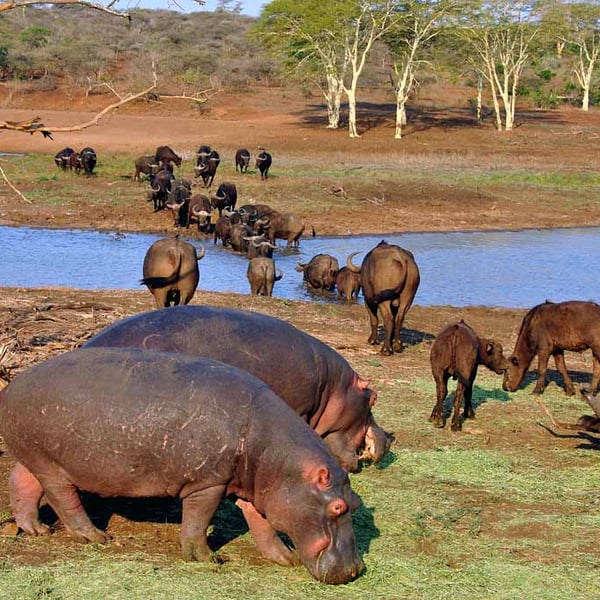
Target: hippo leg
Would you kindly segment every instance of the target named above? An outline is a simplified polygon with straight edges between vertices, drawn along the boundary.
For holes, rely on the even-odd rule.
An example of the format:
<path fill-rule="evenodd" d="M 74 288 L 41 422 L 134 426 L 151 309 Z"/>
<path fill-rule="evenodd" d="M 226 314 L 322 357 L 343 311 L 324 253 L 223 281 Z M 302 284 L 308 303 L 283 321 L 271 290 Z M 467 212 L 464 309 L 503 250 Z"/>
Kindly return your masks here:
<path fill-rule="evenodd" d="M 208 545 L 206 533 L 212 518 L 225 494 L 226 486 L 222 485 L 195 491 L 183 497 L 182 508 L 182 527 L 180 537 L 183 556 L 185 560 L 205 560 L 209 558 L 211 551 Z"/>
<path fill-rule="evenodd" d="M 249 527 L 254 540 L 259 550 L 264 557 L 277 563 L 284 566 L 294 566 L 299 564 L 299 561 L 295 554 L 284 544 L 275 531 L 264 517 L 258 513 L 253 504 L 244 500 L 238 499 L 235 504 L 240 508 Z"/>
<path fill-rule="evenodd" d="M 555 363 L 557 368 L 563 379 L 565 391 L 567 395 L 574 395 L 575 391 L 572 379 L 570 377 L 566 368 L 566 364 L 564 358 L 564 351 L 558 351 L 553 354 Z"/>
<path fill-rule="evenodd" d="M 38 479 L 25 467 L 20 463 L 17 462 L 11 473 L 9 480 L 10 502 L 13 513 L 17 526 L 26 533 L 32 535 L 41 535 L 49 533 L 49 528 L 40 522 L 38 510 L 40 501 L 44 493 L 44 491 Z"/>
<path fill-rule="evenodd" d="M 110 540 L 110 536 L 94 526 L 82 505 L 77 488 L 73 483 L 58 475 L 58 467 L 55 467 L 53 474 L 47 477 L 40 477 L 48 502 L 57 514 L 69 533 L 80 542 L 105 542 Z"/>

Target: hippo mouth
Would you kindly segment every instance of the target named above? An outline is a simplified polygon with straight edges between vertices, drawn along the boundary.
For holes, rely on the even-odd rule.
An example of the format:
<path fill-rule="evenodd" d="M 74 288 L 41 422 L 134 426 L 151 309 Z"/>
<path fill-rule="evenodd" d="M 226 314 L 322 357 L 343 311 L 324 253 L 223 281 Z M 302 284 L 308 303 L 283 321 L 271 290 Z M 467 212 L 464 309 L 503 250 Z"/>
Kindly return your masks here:
<path fill-rule="evenodd" d="M 390 446 L 392 439 L 383 429 L 373 422 L 367 427 L 362 445 L 358 450 L 358 458 L 362 461 L 368 460 L 374 463 L 378 463 L 386 453 Z"/>
<path fill-rule="evenodd" d="M 324 583 L 335 585 L 344 584 L 352 581 L 361 574 L 365 567 L 363 561 L 356 555 L 348 566 L 346 563 L 338 567 L 340 552 L 335 546 L 331 536 L 329 545 L 319 552 L 313 564 L 309 561 L 305 562 L 307 568 L 315 578 Z"/>

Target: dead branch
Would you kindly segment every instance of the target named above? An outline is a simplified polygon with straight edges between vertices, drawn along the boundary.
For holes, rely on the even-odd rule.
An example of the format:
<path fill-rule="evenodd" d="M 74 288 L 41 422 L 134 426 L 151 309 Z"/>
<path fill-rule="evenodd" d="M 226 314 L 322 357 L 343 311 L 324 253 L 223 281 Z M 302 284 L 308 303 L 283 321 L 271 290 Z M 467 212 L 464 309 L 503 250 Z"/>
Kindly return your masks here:
<path fill-rule="evenodd" d="M 129 94 L 119 99 L 119 101 L 108 106 L 101 111 L 91 120 L 82 124 L 65 127 L 48 127 L 41 123 L 39 117 L 26 121 L 17 122 L 11 121 L 0 121 L 0 130 L 20 131 L 32 134 L 39 131 L 45 137 L 52 139 L 52 134 L 58 132 L 69 132 L 80 131 L 96 125 L 108 114 L 124 105 L 137 99 L 147 94 L 156 88 L 157 84 L 157 77 L 153 61 L 152 68 L 153 82 L 151 86 L 135 94 Z"/>
<path fill-rule="evenodd" d="M 342 186 L 338 186 L 332 185 L 334 186 L 330 186 L 329 190 L 328 190 L 330 194 L 343 197 L 343 198 L 347 198 L 347 193 L 343 187 Z"/>
<path fill-rule="evenodd" d="M 542 410 L 548 417 L 552 423 L 553 427 L 558 428 L 562 427 L 563 425 L 557 421 L 556 420 L 548 408 L 543 402 L 541 399 L 537 398 L 536 400 L 539 406 Z"/>
<path fill-rule="evenodd" d="M 583 134 L 584 133 L 583 129 L 582 129 L 578 127 L 573 127 L 567 132 L 552 131 L 550 132 L 554 135 L 561 136 L 574 135 L 574 136 Z"/>
<path fill-rule="evenodd" d="M 85 0 L 52 0 L 48 2 L 42 2 L 38 0 L 8 0 L 0 4 L 0 12 L 7 11 L 16 8 L 43 4 L 62 5 L 79 5 L 96 10 L 127 19 L 131 22 L 131 16 L 129 13 L 117 10 L 113 8 L 118 0 L 113 0 L 106 4 L 92 2 Z M 198 3 L 203 4 L 205 0 L 196 0 Z"/>
<path fill-rule="evenodd" d="M 10 181 L 2 168 L 1 164 L 0 167 L 0 174 L 10 188 L 26 202 L 30 204 L 32 203 L 32 201 L 25 197 Z"/>

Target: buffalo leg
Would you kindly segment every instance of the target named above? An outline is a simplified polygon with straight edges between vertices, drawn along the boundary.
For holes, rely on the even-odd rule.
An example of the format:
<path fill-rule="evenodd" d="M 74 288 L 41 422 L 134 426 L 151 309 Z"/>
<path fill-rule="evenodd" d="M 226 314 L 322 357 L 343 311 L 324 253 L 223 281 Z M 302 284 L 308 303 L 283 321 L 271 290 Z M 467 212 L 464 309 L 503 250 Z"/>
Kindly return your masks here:
<path fill-rule="evenodd" d="M 39 504 L 44 493 L 42 486 L 37 478 L 25 467 L 20 463 L 17 462 L 10 475 L 9 482 L 10 503 L 17 526 L 26 533 L 32 535 L 42 535 L 49 533 L 49 528 L 39 521 Z"/>
<path fill-rule="evenodd" d="M 600 383 L 600 357 L 593 353 L 593 371 L 592 378 L 590 394 L 596 394 L 598 387 Z"/>
<path fill-rule="evenodd" d="M 379 322 L 377 313 L 378 309 L 377 304 L 370 303 L 366 302 L 367 309 L 370 321 L 370 325 L 371 329 L 370 335 L 368 339 L 368 344 L 375 345 L 379 343 L 378 336 L 378 326 Z"/>
<path fill-rule="evenodd" d="M 447 384 L 449 379 L 449 373 L 445 371 L 443 373 L 434 373 L 434 378 L 436 385 L 436 392 L 437 400 L 429 419 L 436 427 L 440 428 L 444 427 L 443 410 L 443 404 L 448 392 Z"/>
<path fill-rule="evenodd" d="M 451 427 L 452 431 L 460 431 L 462 427 L 461 423 L 460 412 L 462 401 L 465 396 L 466 388 L 465 384 L 459 379 L 457 382 L 457 385 L 453 405 L 453 412 L 452 416 Z"/>
<path fill-rule="evenodd" d="M 254 540 L 259 550 L 264 557 L 277 563 L 284 566 L 293 566 L 298 564 L 298 560 L 296 556 L 282 541 L 278 536 L 276 532 L 264 517 L 260 515 L 253 505 L 249 502 L 238 499 L 235 504 L 240 508 L 249 527 Z"/>
<path fill-rule="evenodd" d="M 182 552 L 185 560 L 206 560 L 211 555 L 207 540 L 207 531 L 211 520 L 218 507 L 221 500 L 225 494 L 226 486 L 220 485 L 193 492 L 183 498 L 182 507 L 182 525 L 180 537 Z"/>
<path fill-rule="evenodd" d="M 538 376 L 535 387 L 533 391 L 534 394 L 542 394 L 545 388 L 546 382 L 547 367 L 548 365 L 549 355 L 548 350 L 544 349 L 542 350 L 538 350 Z"/>
<path fill-rule="evenodd" d="M 382 316 L 384 328 L 384 339 L 383 346 L 381 350 L 381 355 L 389 355 L 393 354 L 392 342 L 394 330 L 394 313 L 390 302 L 387 301 L 380 304 L 380 308 Z"/>
<path fill-rule="evenodd" d="M 557 351 L 553 354 L 556 367 L 563 379 L 564 383 L 565 393 L 568 395 L 574 395 L 575 391 L 573 382 L 568 373 L 564 357 L 564 351 L 560 350 L 562 351 Z"/>
<path fill-rule="evenodd" d="M 472 398 L 473 388 L 472 384 L 465 386 L 464 401 L 464 419 L 475 419 L 475 413 L 472 404 Z"/>

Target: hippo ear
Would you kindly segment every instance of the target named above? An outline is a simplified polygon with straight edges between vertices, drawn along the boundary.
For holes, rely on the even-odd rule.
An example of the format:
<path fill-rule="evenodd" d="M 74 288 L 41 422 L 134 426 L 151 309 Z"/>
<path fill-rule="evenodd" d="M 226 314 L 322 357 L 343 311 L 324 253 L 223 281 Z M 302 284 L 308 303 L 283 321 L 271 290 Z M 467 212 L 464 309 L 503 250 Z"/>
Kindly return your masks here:
<path fill-rule="evenodd" d="M 364 390 L 368 388 L 369 387 L 371 382 L 367 379 L 363 379 L 359 377 L 358 380 L 358 386 L 359 388 Z"/>
<path fill-rule="evenodd" d="M 328 469 L 324 467 L 319 469 L 317 477 L 317 484 L 320 489 L 325 489 L 330 487 L 330 474 Z"/>
<path fill-rule="evenodd" d="M 341 498 L 336 498 L 331 500 L 327 506 L 327 512 L 330 517 L 335 518 L 347 513 L 349 508 L 347 503 Z"/>
<path fill-rule="evenodd" d="M 368 403 L 369 401 L 369 406 L 371 409 L 374 405 L 376 401 L 378 396 L 376 391 L 372 390 L 371 389 L 369 396 Z"/>

